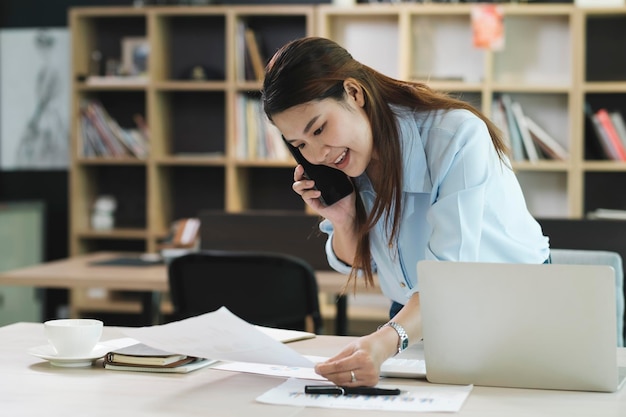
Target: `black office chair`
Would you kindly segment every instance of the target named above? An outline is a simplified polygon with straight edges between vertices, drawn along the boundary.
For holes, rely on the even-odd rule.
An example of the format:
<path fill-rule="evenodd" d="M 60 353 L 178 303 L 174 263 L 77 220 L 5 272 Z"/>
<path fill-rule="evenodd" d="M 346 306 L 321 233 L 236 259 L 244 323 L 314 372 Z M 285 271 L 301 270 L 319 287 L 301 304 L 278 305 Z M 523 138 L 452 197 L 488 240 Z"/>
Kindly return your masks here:
<path fill-rule="evenodd" d="M 181 319 L 217 310 L 223 306 L 242 319 L 256 325 L 321 333 L 322 323 L 319 306 L 317 282 L 313 268 L 302 259 L 285 254 L 265 252 L 204 250 L 199 252 L 187 254 L 173 259 L 168 268 L 168 278 L 175 319 Z"/>

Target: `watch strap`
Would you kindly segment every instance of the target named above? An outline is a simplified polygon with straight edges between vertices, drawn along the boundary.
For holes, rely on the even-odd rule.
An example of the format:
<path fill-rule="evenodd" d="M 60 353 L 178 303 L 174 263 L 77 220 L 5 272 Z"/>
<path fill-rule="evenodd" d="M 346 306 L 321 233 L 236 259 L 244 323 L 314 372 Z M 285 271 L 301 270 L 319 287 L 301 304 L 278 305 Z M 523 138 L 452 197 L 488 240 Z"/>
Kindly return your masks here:
<path fill-rule="evenodd" d="M 397 333 L 399 338 L 396 355 L 400 353 L 407 348 L 409 344 L 408 335 L 404 328 L 399 324 L 393 321 L 390 321 L 379 327 L 379 329 L 386 327 L 392 327 Z"/>

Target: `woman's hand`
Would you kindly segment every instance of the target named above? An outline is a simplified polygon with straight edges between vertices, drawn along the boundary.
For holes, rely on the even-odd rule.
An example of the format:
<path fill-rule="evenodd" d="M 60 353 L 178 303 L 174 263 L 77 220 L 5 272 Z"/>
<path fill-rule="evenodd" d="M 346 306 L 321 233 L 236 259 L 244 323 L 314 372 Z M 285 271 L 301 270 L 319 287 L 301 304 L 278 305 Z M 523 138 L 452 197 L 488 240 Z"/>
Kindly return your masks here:
<path fill-rule="evenodd" d="M 316 364 L 315 368 L 315 372 L 331 381 L 335 384 L 341 386 L 374 386 L 379 382 L 380 368 L 384 361 L 395 353 L 394 349 L 390 350 L 389 345 L 393 347 L 395 342 L 394 335 L 382 330 L 360 338 L 346 346 L 340 353 L 324 362 Z"/>
<path fill-rule="evenodd" d="M 324 362 L 316 364 L 315 369 L 316 373 L 328 379 L 337 385 L 344 386 L 375 386 L 378 382 L 381 364 L 387 359 L 395 355 L 398 350 L 399 336 L 395 329 L 390 326 L 383 326 L 373 333 L 358 339 L 346 346 L 340 353 Z M 419 293 L 414 293 L 405 305 L 393 319 L 408 332 L 409 341 L 417 341 L 422 339 L 421 311 Z"/>
<path fill-rule="evenodd" d="M 299 164 L 294 171 L 294 182 L 292 187 L 295 192 L 300 195 L 307 205 L 309 206 L 321 216 L 329 220 L 335 225 L 346 224 L 346 222 L 353 223 L 355 215 L 355 191 L 329 207 L 325 205 L 320 201 L 321 192 L 314 188 L 316 182 L 304 177 L 304 168 Z"/>

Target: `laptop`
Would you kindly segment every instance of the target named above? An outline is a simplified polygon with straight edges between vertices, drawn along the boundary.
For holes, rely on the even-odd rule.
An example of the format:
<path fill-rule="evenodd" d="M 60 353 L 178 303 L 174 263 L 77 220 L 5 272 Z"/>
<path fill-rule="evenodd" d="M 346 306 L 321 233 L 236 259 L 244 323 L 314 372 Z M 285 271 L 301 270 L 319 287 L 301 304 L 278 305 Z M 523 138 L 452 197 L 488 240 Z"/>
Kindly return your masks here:
<path fill-rule="evenodd" d="M 421 261 L 417 265 L 423 325 L 424 353 L 427 380 L 434 383 L 545 389 L 612 392 L 618 390 L 624 383 L 626 372 L 617 366 L 617 343 L 614 269 L 608 266 L 576 265 L 483 263 L 469 262 Z"/>

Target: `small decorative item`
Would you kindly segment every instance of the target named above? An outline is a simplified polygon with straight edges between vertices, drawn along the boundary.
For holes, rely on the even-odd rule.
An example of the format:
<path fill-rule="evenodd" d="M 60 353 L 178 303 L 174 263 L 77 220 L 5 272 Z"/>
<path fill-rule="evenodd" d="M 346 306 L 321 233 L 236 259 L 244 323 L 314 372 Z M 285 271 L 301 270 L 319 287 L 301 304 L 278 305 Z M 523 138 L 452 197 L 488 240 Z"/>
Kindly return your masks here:
<path fill-rule="evenodd" d="M 113 77 L 116 76 L 120 75 L 120 64 L 118 59 L 112 58 L 110 58 L 106 60 L 105 65 L 105 76 Z"/>
<path fill-rule="evenodd" d="M 97 50 L 93 50 L 90 56 L 90 60 L 89 75 L 98 76 L 102 75 L 101 74 L 102 62 L 102 55 L 101 51 Z"/>
<path fill-rule="evenodd" d="M 113 229 L 115 222 L 114 214 L 117 207 L 116 199 L 112 196 L 108 195 L 102 195 L 95 200 L 91 220 L 91 225 L 94 230 L 109 230 Z"/>
<path fill-rule="evenodd" d="M 148 69 L 149 45 L 147 39 L 142 37 L 130 37 L 122 39 L 122 71 L 124 75 L 133 76 L 146 76 Z"/>
<path fill-rule="evenodd" d="M 201 65 L 197 65 L 191 68 L 189 79 L 193 81 L 203 81 L 207 79 L 207 73 L 205 68 Z"/>
<path fill-rule="evenodd" d="M 496 5 L 487 4 L 472 6 L 471 14 L 471 18 L 473 34 L 473 45 L 477 48 L 489 49 L 497 51 L 503 49 L 505 40 L 505 33 L 503 19 L 503 13 L 502 8 Z"/>

